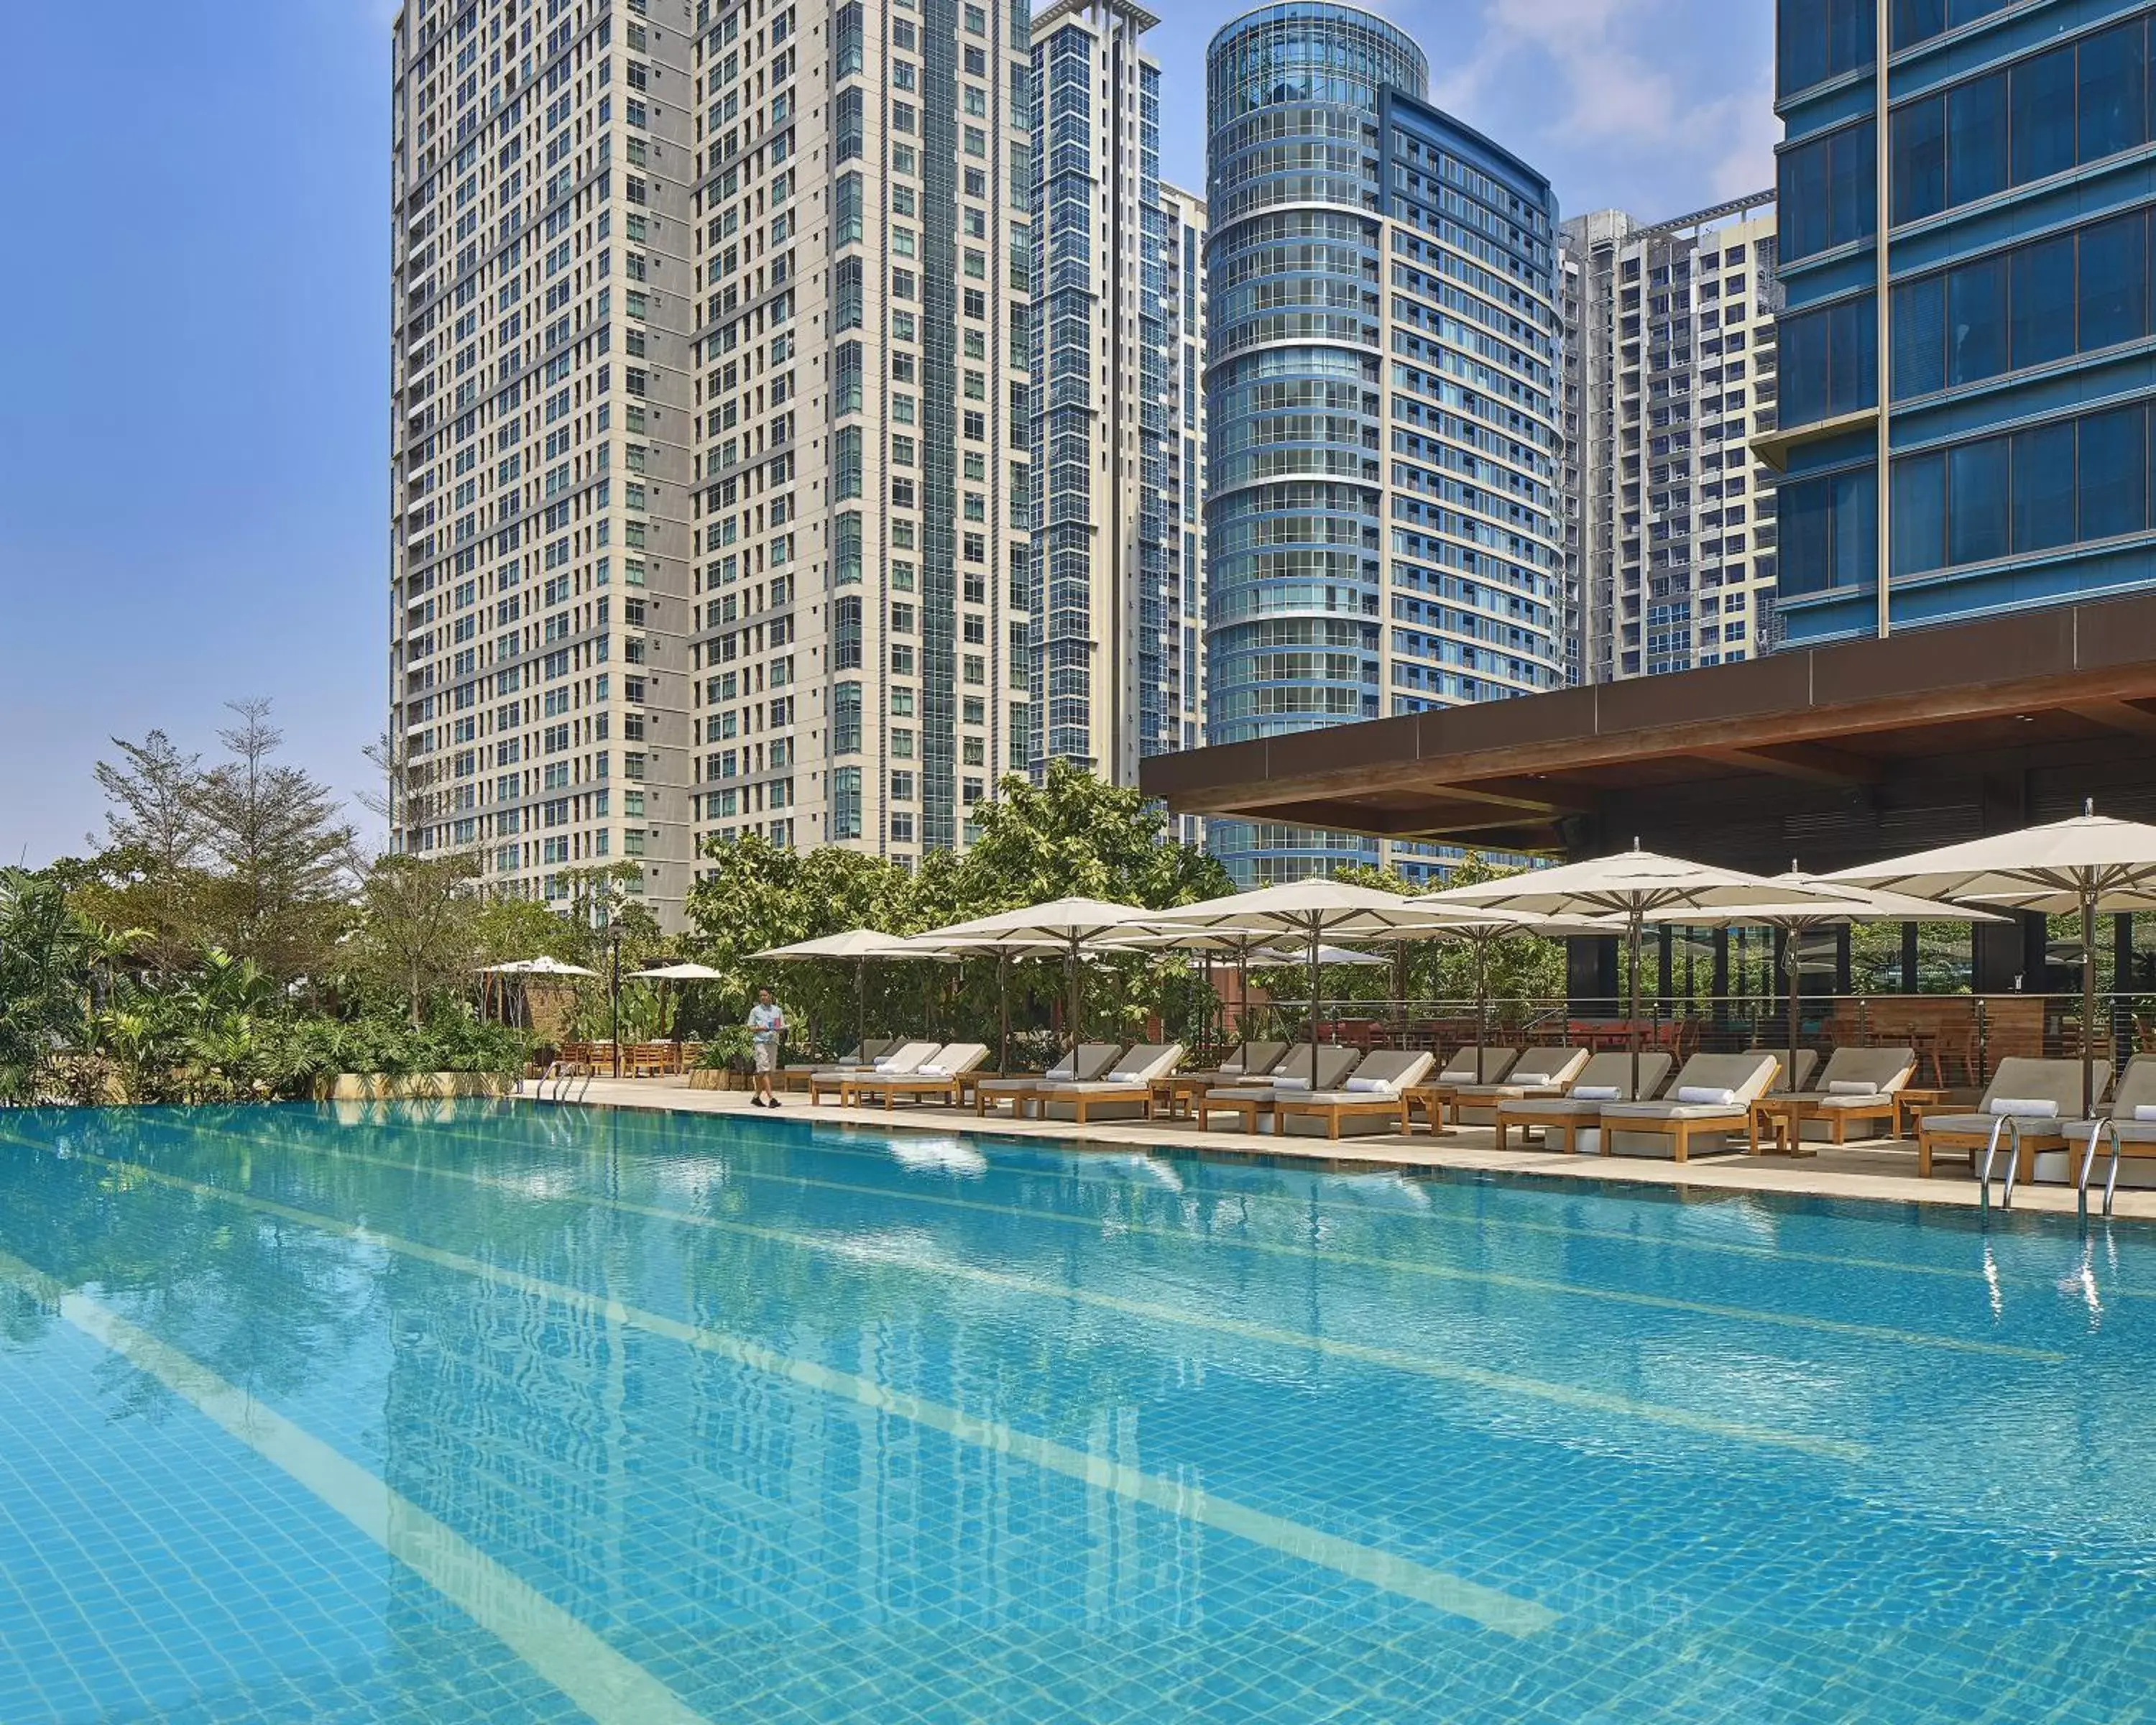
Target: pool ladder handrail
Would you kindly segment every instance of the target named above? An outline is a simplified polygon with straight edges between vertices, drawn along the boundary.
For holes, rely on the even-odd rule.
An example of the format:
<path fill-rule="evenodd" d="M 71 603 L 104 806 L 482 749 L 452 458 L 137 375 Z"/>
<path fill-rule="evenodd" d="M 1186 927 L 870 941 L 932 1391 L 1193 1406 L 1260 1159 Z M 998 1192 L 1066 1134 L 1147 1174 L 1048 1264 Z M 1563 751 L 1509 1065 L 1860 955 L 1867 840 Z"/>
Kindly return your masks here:
<path fill-rule="evenodd" d="M 2112 1218 L 2123 1139 L 2115 1117 L 2103 1117 L 2093 1123 L 2076 1182 L 2078 1215 L 2084 1224 L 2088 1218 L 2088 1183 L 2092 1173 L 2098 1142 L 2107 1132 L 2111 1140 L 2111 1151 L 2101 1213 L 2103 1219 Z"/>
<path fill-rule="evenodd" d="M 1979 1205 L 1981 1211 L 1989 1212 L 1994 1161 L 2002 1133 L 2010 1138 L 2010 1156 L 2005 1173 L 2001 1209 L 2010 1209 L 2015 1178 L 2019 1165 L 2021 1129 L 2018 1117 L 2000 1114 L 1995 1121 L 1984 1157 L 1979 1175 L 1980 1194 Z"/>

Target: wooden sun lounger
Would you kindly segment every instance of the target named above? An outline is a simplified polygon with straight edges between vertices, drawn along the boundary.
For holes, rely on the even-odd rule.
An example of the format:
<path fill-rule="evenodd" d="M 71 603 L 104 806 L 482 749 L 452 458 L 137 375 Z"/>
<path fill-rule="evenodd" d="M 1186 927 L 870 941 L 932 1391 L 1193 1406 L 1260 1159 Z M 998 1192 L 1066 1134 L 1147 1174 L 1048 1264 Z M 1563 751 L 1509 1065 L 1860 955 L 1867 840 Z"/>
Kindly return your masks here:
<path fill-rule="evenodd" d="M 2024 1182 L 2033 1179 L 2037 1154 L 2070 1148 L 2069 1127 L 2080 1112 L 2082 1080 L 2081 1061 L 2010 1056 L 2001 1060 L 1976 1112 L 1958 1114 L 1928 1113 L 1918 1124 L 1918 1176 L 1929 1178 L 1938 1152 L 1981 1153 L 1988 1149 L 1996 1132 L 2001 1143 L 2013 1142 L 2018 1151 L 2015 1179 Z M 2053 1117 L 2019 1119 L 2015 1128 L 1999 1128 L 1994 1102 L 2018 1099 L 2050 1101 L 2056 1109 Z M 2094 1062 L 2095 1091 L 2100 1098 L 2110 1085 L 2111 1062 Z"/>

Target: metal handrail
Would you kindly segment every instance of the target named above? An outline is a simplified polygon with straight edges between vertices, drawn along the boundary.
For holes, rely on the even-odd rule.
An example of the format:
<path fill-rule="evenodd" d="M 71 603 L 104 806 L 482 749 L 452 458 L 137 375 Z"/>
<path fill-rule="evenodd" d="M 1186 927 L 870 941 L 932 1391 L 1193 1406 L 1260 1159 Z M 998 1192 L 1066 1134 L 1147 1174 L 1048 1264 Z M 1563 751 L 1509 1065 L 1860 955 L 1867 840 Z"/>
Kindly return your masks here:
<path fill-rule="evenodd" d="M 2078 1216 L 2083 1224 L 2088 1217 L 2087 1188 L 2093 1169 L 2098 1140 L 2108 1131 L 2112 1147 L 2101 1214 L 2106 1219 L 2112 1217 L 2123 1139 L 2116 1117 L 2107 1117 L 2098 1120 L 2092 1127 L 2076 1183 Z"/>
<path fill-rule="evenodd" d="M 2001 1209 L 2010 1209 L 2020 1158 L 2020 1127 L 2017 1117 L 2003 1114 L 1996 1118 L 1985 1153 L 1980 1173 L 1980 1210 L 1989 1213 L 1994 1158 L 2003 1132 L 2010 1138 L 2010 1153 L 2005 1176 Z"/>

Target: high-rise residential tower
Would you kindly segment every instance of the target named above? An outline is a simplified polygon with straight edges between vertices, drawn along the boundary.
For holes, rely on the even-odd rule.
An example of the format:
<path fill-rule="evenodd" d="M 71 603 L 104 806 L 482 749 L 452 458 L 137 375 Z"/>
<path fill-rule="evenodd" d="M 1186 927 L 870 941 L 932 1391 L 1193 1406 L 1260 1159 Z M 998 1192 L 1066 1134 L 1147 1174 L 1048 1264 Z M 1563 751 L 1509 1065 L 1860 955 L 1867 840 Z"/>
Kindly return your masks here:
<path fill-rule="evenodd" d="M 598 0 L 411 0 L 393 24 L 392 738 L 400 764 L 392 842 L 411 852 L 475 855 L 490 893 L 559 901 L 568 894 L 564 870 L 636 860 L 636 890 L 665 922 L 678 916 L 691 861 L 691 540 L 694 142 L 690 34 L 676 6 Z"/>
<path fill-rule="evenodd" d="M 1596 212 L 1565 223 L 1562 235 L 1567 681 L 1596 682 L 1743 660 L 1772 649 L 1776 556 L 1773 470 L 1754 461 L 1749 439 L 1775 429 L 1775 220 L 1770 192 L 1645 225 L 1616 210 Z"/>
<path fill-rule="evenodd" d="M 1209 48 L 1208 741 L 1221 743 L 1549 688 L 1562 680 L 1555 204 L 1548 181 L 1508 151 L 1425 103 L 1426 63 L 1416 44 L 1383 18 L 1324 0 L 1286 0 L 1231 22 Z M 1212 846 L 1240 880 L 1284 880 L 1383 854 L 1376 841 L 1286 827 L 1214 822 Z M 1391 860 L 1426 871 L 1430 857 L 1392 845 Z"/>
<path fill-rule="evenodd" d="M 1070 760 L 1119 783 L 1134 783 L 1142 757 L 1192 745 L 1203 711 L 1198 648 L 1203 557 L 1197 453 L 1201 436 L 1204 204 L 1159 178 L 1159 67 L 1140 44 L 1157 18 L 1128 0 L 1057 0 L 1034 18 L 1032 69 L 1042 135 L 1031 198 L 1036 390 L 1029 435 L 1037 495 L 1035 580 L 1030 641 L 1031 765 L 1037 774 L 1050 759 Z"/>
<path fill-rule="evenodd" d="M 973 809 L 1029 753 L 1030 662 L 1030 29 L 1024 0 L 698 0 L 693 70 L 695 228 L 682 237 L 693 289 L 695 474 L 690 517 L 695 835 L 706 845 L 757 832 L 781 845 L 853 844 L 906 861 L 966 841 Z"/>
<path fill-rule="evenodd" d="M 1778 39 L 1780 268 L 1788 308 L 1780 323 L 1781 429 L 1759 450 L 1787 471 L 1780 486 L 1780 619 L 1792 645 L 1892 632 L 2156 585 L 2156 517 L 2148 458 L 2156 444 L 2150 146 L 2156 140 L 2150 78 L 2156 9 L 2138 0 L 1780 0 Z"/>

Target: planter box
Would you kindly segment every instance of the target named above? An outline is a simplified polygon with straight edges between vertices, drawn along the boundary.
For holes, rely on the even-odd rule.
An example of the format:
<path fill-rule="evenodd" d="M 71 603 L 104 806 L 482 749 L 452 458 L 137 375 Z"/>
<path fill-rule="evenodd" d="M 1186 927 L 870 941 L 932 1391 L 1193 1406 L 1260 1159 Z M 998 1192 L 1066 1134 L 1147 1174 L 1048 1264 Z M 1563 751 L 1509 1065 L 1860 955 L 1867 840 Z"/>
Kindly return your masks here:
<path fill-rule="evenodd" d="M 746 1076 L 726 1069 L 691 1069 L 688 1076 L 688 1086 L 690 1090 L 728 1091 L 747 1087 L 747 1081 Z"/>
<path fill-rule="evenodd" d="M 512 1081 L 498 1074 L 461 1072 L 401 1075 L 342 1074 L 316 1087 L 319 1098 L 333 1101 L 375 1101 L 507 1096 L 511 1092 Z"/>

